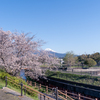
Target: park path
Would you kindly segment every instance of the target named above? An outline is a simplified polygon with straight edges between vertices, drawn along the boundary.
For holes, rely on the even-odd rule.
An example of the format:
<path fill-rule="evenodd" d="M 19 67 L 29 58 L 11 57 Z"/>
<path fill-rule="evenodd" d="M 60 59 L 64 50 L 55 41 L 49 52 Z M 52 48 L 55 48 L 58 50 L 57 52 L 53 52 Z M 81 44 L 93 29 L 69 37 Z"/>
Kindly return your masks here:
<path fill-rule="evenodd" d="M 0 89 L 0 100 L 33 100 L 33 99 L 28 97 L 24 95 L 22 97 L 20 96 L 21 94 L 13 90 L 8 88 L 9 87 L 3 87 L 3 89 Z M 51 97 L 53 100 L 56 100 L 54 95 L 52 96 L 51 94 L 47 94 L 43 93 L 44 94 L 47 96 Z M 44 100 L 44 96 L 41 96 L 41 100 Z M 38 95 L 39 100 L 40 100 L 40 95 Z M 58 100 L 63 100 L 59 98 L 58 98 Z M 46 97 L 45 100 L 48 100 Z"/>
<path fill-rule="evenodd" d="M 28 97 L 23 95 L 21 98 L 20 93 L 17 92 L 6 87 L 3 87 L 3 89 L 0 89 L 0 100 L 34 100 Z"/>

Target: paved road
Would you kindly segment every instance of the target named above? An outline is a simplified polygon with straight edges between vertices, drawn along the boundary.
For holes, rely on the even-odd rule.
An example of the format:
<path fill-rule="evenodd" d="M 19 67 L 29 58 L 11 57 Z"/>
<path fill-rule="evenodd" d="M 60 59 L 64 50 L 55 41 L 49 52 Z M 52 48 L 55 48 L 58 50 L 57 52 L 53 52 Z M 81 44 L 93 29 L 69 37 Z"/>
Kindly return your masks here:
<path fill-rule="evenodd" d="M 28 97 L 24 96 L 22 96 L 21 98 L 20 93 L 14 91 L 6 87 L 3 87 L 3 89 L 0 89 L 0 100 L 34 100 Z"/>

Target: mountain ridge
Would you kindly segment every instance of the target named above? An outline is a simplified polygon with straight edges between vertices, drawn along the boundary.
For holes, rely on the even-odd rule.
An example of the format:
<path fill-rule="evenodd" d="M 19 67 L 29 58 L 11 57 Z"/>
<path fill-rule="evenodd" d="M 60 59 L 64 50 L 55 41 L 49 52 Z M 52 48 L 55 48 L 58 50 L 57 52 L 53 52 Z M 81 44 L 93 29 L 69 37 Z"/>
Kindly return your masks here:
<path fill-rule="evenodd" d="M 60 58 L 64 58 L 66 54 L 67 53 L 59 53 L 51 51 L 47 51 L 49 52 L 55 56 L 55 57 Z"/>
<path fill-rule="evenodd" d="M 59 53 L 49 48 L 47 48 L 44 50 L 50 53 L 55 56 L 55 57 L 60 58 L 60 59 L 65 57 L 66 53 Z M 78 56 L 79 55 L 74 55 L 74 57 Z"/>

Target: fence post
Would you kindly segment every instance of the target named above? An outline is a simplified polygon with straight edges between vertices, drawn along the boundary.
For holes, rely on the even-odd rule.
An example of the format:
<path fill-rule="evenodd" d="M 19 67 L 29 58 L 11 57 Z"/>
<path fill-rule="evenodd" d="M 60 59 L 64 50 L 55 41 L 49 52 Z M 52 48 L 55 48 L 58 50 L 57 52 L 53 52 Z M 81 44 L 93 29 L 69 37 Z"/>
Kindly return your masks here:
<path fill-rule="evenodd" d="M 52 88 L 52 95 L 53 97 L 53 92 L 54 88 Z"/>
<path fill-rule="evenodd" d="M 7 76 L 5 76 L 5 87 L 7 87 Z"/>
<path fill-rule="evenodd" d="M 67 100 L 67 89 L 65 92 L 66 96 L 66 100 Z"/>
<path fill-rule="evenodd" d="M 48 86 L 46 86 L 46 93 L 48 93 Z"/>
<path fill-rule="evenodd" d="M 40 83 L 39 90 L 41 89 L 41 85 Z"/>
<path fill-rule="evenodd" d="M 32 81 L 30 81 L 30 86 L 32 86 Z"/>
<path fill-rule="evenodd" d="M 26 86 L 24 89 L 24 95 L 26 95 Z"/>
<path fill-rule="evenodd" d="M 35 83 L 35 89 L 36 87 L 36 81 Z"/>
<path fill-rule="evenodd" d="M 23 85 L 22 81 L 20 85 L 21 85 L 21 97 L 23 94 L 22 95 L 23 90 L 22 92 L 23 88 L 22 90 Z"/>
<path fill-rule="evenodd" d="M 78 95 L 78 100 L 80 100 L 80 92 Z"/>
<path fill-rule="evenodd" d="M 27 83 L 29 86 L 29 81 L 27 79 Z"/>
<path fill-rule="evenodd" d="M 45 94 L 44 96 L 44 100 L 45 100 Z"/>
<path fill-rule="evenodd" d="M 56 87 L 56 100 L 58 100 L 58 87 Z"/>
<path fill-rule="evenodd" d="M 41 100 L 41 93 L 40 95 L 40 100 Z"/>

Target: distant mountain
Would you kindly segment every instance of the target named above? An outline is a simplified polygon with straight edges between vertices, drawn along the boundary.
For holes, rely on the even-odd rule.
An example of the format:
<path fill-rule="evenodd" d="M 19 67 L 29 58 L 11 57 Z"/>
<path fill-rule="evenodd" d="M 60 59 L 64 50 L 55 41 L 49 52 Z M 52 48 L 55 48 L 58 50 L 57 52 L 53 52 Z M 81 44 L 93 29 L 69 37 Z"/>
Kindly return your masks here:
<path fill-rule="evenodd" d="M 48 49 L 44 49 L 54 55 L 55 57 L 60 58 L 64 58 L 66 54 L 67 53 L 58 53 L 55 51 L 49 48 L 46 48 Z M 73 56 L 77 56 L 79 55 L 75 55 Z"/>
<path fill-rule="evenodd" d="M 49 48 L 44 49 L 49 52 L 53 55 L 58 58 L 62 58 L 65 57 L 66 53 L 58 53 L 55 51 Z"/>
<path fill-rule="evenodd" d="M 48 51 L 56 57 L 59 58 L 64 58 L 66 54 L 67 53 L 60 53 L 50 51 Z"/>

